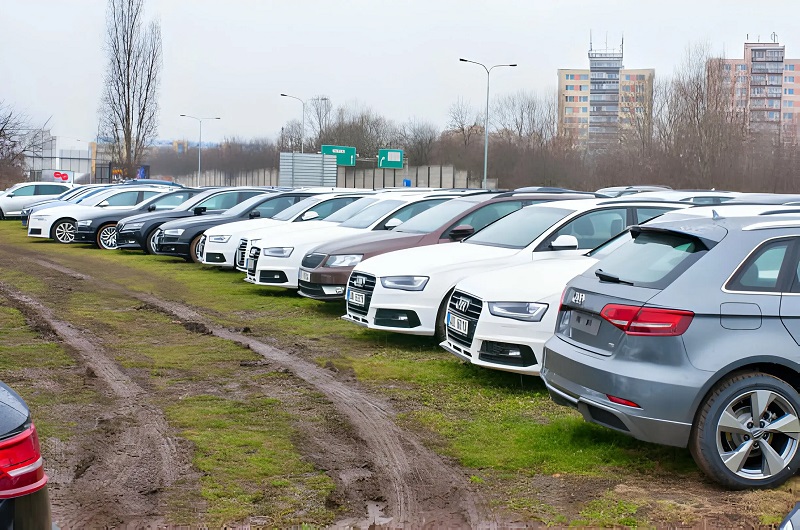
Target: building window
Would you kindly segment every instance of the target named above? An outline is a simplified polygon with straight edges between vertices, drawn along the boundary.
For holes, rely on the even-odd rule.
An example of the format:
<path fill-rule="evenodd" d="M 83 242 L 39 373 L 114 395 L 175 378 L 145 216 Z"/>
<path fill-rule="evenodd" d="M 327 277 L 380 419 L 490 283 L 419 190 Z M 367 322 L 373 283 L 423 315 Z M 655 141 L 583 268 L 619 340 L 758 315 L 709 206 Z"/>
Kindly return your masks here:
<path fill-rule="evenodd" d="M 794 95 L 794 89 L 792 88 L 787 88 L 785 89 L 784 90 L 784 94 L 787 95 Z"/>
<path fill-rule="evenodd" d="M 589 100 L 589 96 L 579 96 L 579 102 L 588 102 Z"/>
<path fill-rule="evenodd" d="M 576 96 L 565 96 L 565 101 L 569 102 L 573 102 L 575 97 Z"/>
<path fill-rule="evenodd" d="M 579 79 L 582 80 L 588 80 L 589 78 L 589 74 L 580 74 Z"/>
<path fill-rule="evenodd" d="M 737 76 L 736 79 L 736 83 L 743 84 L 746 82 L 746 77 L 744 76 Z"/>
<path fill-rule="evenodd" d="M 565 114 L 572 114 L 574 110 L 574 108 L 572 107 L 566 107 L 565 110 Z"/>
<path fill-rule="evenodd" d="M 637 76 L 637 80 L 640 81 L 644 81 L 646 76 L 643 74 L 638 74 Z"/>
<path fill-rule="evenodd" d="M 783 115 L 783 119 L 786 120 L 792 120 L 793 118 L 793 113 L 791 112 L 784 112 Z"/>
<path fill-rule="evenodd" d="M 632 80 L 631 79 L 631 75 L 627 75 L 626 73 L 625 78 L 625 80 L 628 81 Z"/>
<path fill-rule="evenodd" d="M 785 101 L 784 102 L 784 107 L 791 107 L 795 106 L 792 104 L 795 102 L 791 101 L 787 101 L 789 100 Z"/>
<path fill-rule="evenodd" d="M 581 112 L 588 112 L 588 107 L 582 107 L 581 110 Z"/>
<path fill-rule="evenodd" d="M 737 64 L 736 66 L 736 70 L 739 71 L 746 71 L 747 69 L 746 65 L 744 64 Z"/>
<path fill-rule="evenodd" d="M 729 64 L 724 64 L 724 70 L 726 71 L 730 71 L 731 69 L 731 65 Z"/>
<path fill-rule="evenodd" d="M 785 76 L 784 79 L 784 81 L 790 83 L 794 83 L 795 81 L 795 80 L 794 76 Z"/>
<path fill-rule="evenodd" d="M 574 74 L 566 74 L 565 78 L 568 80 L 574 80 L 575 78 Z"/>
<path fill-rule="evenodd" d="M 793 64 L 786 64 L 785 66 L 784 64 L 784 69 L 790 71 L 794 71 L 795 69 L 795 65 Z"/>
<path fill-rule="evenodd" d="M 589 86 L 587 85 L 579 85 L 578 91 L 587 91 L 589 90 Z"/>
<path fill-rule="evenodd" d="M 575 90 L 575 85 L 566 85 L 566 90 Z"/>

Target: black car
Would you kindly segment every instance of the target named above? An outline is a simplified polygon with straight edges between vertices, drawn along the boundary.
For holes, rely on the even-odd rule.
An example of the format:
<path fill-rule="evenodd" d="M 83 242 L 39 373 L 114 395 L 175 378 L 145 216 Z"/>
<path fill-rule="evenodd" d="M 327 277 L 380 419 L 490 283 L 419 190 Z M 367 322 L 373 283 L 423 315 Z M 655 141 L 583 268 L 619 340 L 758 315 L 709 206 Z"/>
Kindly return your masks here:
<path fill-rule="evenodd" d="M 157 228 L 166 221 L 203 214 L 218 214 L 252 197 L 266 193 L 275 192 L 275 188 L 239 186 L 239 187 L 216 188 L 203 191 L 172 210 L 148 212 L 123 218 L 117 224 L 117 249 L 143 249 L 145 253 L 155 253 L 153 238 Z"/>
<path fill-rule="evenodd" d="M 76 220 L 76 229 L 74 242 L 92 243 L 103 249 L 116 249 L 116 225 L 121 219 L 142 213 L 171 210 L 179 206 L 191 198 L 205 190 L 194 188 L 181 188 L 173 191 L 166 191 L 141 203 L 132 209 L 122 210 L 114 210 L 100 209 L 90 217 L 84 217 Z"/>
<path fill-rule="evenodd" d="M 205 230 L 219 225 L 248 219 L 281 217 L 286 221 L 302 221 L 310 218 L 306 215 L 313 211 L 313 219 L 320 220 L 363 197 L 363 193 L 346 193 L 313 202 L 324 195 L 310 191 L 282 193 L 267 197 L 257 197 L 244 202 L 218 216 L 201 217 L 174 220 L 160 226 L 160 234 L 156 236 L 156 253 L 166 255 L 182 257 L 188 261 L 201 263 L 204 241 L 202 237 Z M 314 194 L 320 196 L 311 199 Z"/>
<path fill-rule="evenodd" d="M 6 529 L 21 528 L 48 529 L 52 528 L 49 497 L 47 486 L 48 478 L 45 473 L 38 437 L 27 406 L 20 396 L 0 381 L 0 528 Z"/>

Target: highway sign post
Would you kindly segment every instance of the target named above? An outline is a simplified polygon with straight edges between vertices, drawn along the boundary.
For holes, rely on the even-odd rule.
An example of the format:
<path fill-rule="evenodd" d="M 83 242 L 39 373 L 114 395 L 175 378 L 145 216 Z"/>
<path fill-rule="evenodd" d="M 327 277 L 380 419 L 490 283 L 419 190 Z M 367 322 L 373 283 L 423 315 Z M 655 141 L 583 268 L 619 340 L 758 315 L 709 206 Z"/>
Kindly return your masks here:
<path fill-rule="evenodd" d="M 336 160 L 337 166 L 355 166 L 356 154 L 356 148 L 348 146 L 322 145 L 321 148 L 321 154 L 333 155 L 336 156 Z"/>
<path fill-rule="evenodd" d="M 378 153 L 378 168 L 391 169 L 403 169 L 403 163 L 404 153 L 402 149 L 380 149 Z"/>

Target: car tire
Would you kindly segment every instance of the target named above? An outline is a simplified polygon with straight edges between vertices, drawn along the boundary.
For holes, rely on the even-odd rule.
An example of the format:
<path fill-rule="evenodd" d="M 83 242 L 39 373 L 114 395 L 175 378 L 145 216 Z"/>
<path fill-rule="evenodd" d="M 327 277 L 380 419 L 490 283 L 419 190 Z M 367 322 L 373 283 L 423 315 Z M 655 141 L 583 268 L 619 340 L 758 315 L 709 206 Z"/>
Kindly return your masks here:
<path fill-rule="evenodd" d="M 800 396 L 795 388 L 779 378 L 760 372 L 745 372 L 731 375 L 716 385 L 701 404 L 691 432 L 689 448 L 698 466 L 712 479 L 730 489 L 773 488 L 783 483 L 795 474 L 800 464 L 800 443 L 798 439 L 800 428 Z M 754 419 L 753 408 L 759 409 Z"/>
<path fill-rule="evenodd" d="M 4 214 L 2 210 L 0 210 L 0 220 L 4 220 L 5 219 Z"/>
<path fill-rule="evenodd" d="M 117 242 L 116 223 L 108 223 L 100 226 L 97 231 L 95 242 L 97 247 L 104 250 L 113 250 L 117 248 Z"/>
<path fill-rule="evenodd" d="M 51 238 L 60 243 L 65 244 L 74 242 L 75 226 L 75 220 L 67 218 L 58 220 L 53 226 L 51 230 Z"/>
<path fill-rule="evenodd" d="M 156 254 L 155 247 L 155 243 L 154 239 L 158 229 L 158 225 L 146 234 L 144 242 L 145 242 L 143 249 L 146 254 Z"/>
<path fill-rule="evenodd" d="M 187 261 L 197 263 L 202 263 L 198 254 L 198 248 L 203 234 L 201 233 L 195 236 L 191 241 L 189 245 L 189 255 L 186 259 Z"/>
<path fill-rule="evenodd" d="M 441 303 L 437 312 L 434 337 L 437 342 L 441 342 L 447 339 L 446 330 L 445 317 L 449 300 L 454 290 L 455 289 L 450 289 L 445 296 Z"/>

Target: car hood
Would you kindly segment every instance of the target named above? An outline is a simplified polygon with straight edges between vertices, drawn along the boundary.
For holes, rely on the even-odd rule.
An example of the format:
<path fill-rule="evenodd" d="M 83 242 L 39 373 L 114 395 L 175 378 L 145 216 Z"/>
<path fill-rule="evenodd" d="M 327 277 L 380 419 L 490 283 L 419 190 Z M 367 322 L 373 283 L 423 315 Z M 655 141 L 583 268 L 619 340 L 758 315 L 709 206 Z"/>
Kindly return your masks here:
<path fill-rule="evenodd" d="M 333 223 L 322 220 L 314 220 L 302 222 L 290 222 L 276 221 L 276 224 L 265 226 L 239 234 L 240 236 L 249 240 L 259 240 L 269 237 L 271 241 L 280 234 L 291 234 L 304 232 L 310 230 L 314 230 L 338 226 L 338 223 Z M 282 235 L 282 240 L 285 241 L 286 237 Z"/>
<path fill-rule="evenodd" d="M 288 223 L 285 221 L 280 221 L 268 218 L 250 219 L 228 222 L 211 228 L 206 231 L 206 235 L 230 235 L 234 237 L 238 236 L 242 236 L 246 233 L 262 228 L 278 226 Z"/>
<path fill-rule="evenodd" d="M 463 243 L 456 243 L 443 245 L 434 245 L 400 250 L 372 257 L 360 263 L 355 270 L 377 276 L 400 275 L 420 275 L 429 276 L 434 274 L 464 267 L 470 264 L 476 264 L 498 260 L 511 259 L 523 252 L 530 258 L 530 250 Z"/>
<path fill-rule="evenodd" d="M 583 255 L 559 258 L 543 259 L 519 265 L 497 269 L 468 276 L 456 284 L 456 289 L 469 293 L 485 301 L 514 301 L 535 302 L 561 294 L 567 282 L 587 269 L 599 260 Z"/>
<path fill-rule="evenodd" d="M 118 209 L 111 207 L 111 210 L 107 207 L 102 208 L 93 206 L 67 205 L 50 208 L 46 208 L 40 211 L 31 212 L 32 217 L 39 215 L 51 217 L 67 217 L 84 219 L 99 212 L 108 211 L 119 211 Z"/>
<path fill-rule="evenodd" d="M 339 240 L 355 234 L 361 233 L 364 229 L 342 227 L 328 222 L 328 226 L 316 226 L 308 227 L 287 225 L 263 236 L 263 238 L 250 238 L 256 246 L 265 247 L 292 247 L 310 249 L 326 241 Z"/>
<path fill-rule="evenodd" d="M 366 256 L 372 256 L 394 250 L 405 249 L 415 246 L 426 234 L 404 233 L 380 230 L 350 236 L 344 241 L 340 240 L 327 242 L 314 249 L 314 253 L 322 253 L 327 255 L 340 254 L 360 254 Z"/>
<path fill-rule="evenodd" d="M 242 219 L 237 217 L 224 214 L 215 214 L 205 214 L 177 219 L 171 220 L 161 225 L 162 229 L 179 228 L 187 229 L 192 228 L 208 228 L 224 224 L 231 224 Z"/>
<path fill-rule="evenodd" d="M 21 426 L 25 424 L 29 417 L 29 409 L 18 394 L 5 384 L 0 382 L 0 440 L 9 434 L 14 433 L 19 431 Z"/>
<path fill-rule="evenodd" d="M 135 222 L 140 222 L 152 220 L 167 219 L 172 219 L 180 217 L 194 216 L 193 211 L 187 210 L 174 210 L 164 210 L 134 214 L 124 219 L 126 223 Z"/>

